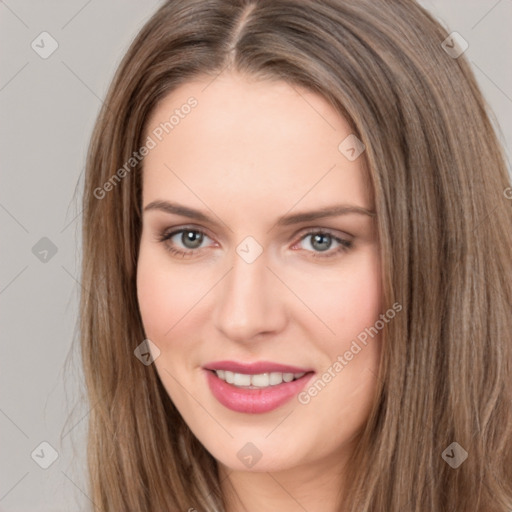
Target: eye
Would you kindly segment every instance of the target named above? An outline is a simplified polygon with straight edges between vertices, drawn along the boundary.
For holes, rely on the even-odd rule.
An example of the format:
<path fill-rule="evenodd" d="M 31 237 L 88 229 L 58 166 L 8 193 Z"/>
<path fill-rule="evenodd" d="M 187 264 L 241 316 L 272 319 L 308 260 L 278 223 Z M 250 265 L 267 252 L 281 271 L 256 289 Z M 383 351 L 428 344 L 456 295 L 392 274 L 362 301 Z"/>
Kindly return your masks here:
<path fill-rule="evenodd" d="M 165 247 L 170 253 L 184 257 L 192 256 L 202 248 L 201 246 L 205 239 L 209 239 L 205 232 L 199 229 L 185 227 L 177 230 L 170 231 L 164 231 L 158 238 L 159 241 L 163 243 Z"/>
<path fill-rule="evenodd" d="M 298 244 L 295 245 L 292 249 L 298 245 L 302 245 L 305 250 L 312 252 L 311 256 L 325 258 L 334 256 L 347 251 L 352 247 L 352 241 L 340 237 L 335 235 L 328 230 L 320 229 L 311 230 L 302 236 Z M 332 248 L 334 244 L 334 250 Z"/>
<path fill-rule="evenodd" d="M 337 236 L 327 229 L 313 229 L 302 235 L 299 241 L 291 248 L 294 249 L 299 245 L 301 249 L 311 253 L 311 257 L 318 258 L 329 258 L 348 251 L 352 246 L 352 241 Z M 162 232 L 158 237 L 158 241 L 163 243 L 167 251 L 174 255 L 184 258 L 194 256 L 207 246 L 202 246 L 206 239 L 212 240 L 203 230 L 190 227 L 181 227 L 183 228 Z"/>

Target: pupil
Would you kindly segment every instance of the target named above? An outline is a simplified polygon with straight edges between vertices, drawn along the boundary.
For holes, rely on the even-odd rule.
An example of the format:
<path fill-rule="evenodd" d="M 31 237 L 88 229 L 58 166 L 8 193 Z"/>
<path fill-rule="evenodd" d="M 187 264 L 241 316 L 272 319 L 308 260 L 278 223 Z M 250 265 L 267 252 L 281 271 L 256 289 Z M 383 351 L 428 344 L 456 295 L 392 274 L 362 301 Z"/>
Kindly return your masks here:
<path fill-rule="evenodd" d="M 328 249 L 331 243 L 331 236 L 327 234 L 318 234 L 314 235 L 312 244 L 314 248 L 320 251 L 323 251 Z"/>

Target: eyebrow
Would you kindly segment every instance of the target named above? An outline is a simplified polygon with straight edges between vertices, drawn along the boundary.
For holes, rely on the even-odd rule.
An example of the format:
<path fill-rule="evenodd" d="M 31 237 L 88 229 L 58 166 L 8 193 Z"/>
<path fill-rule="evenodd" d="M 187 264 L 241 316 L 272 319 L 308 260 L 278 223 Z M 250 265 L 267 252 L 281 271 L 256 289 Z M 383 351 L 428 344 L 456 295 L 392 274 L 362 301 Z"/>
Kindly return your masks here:
<path fill-rule="evenodd" d="M 374 217 L 376 213 L 360 206 L 343 204 L 325 207 L 317 210 L 289 214 L 279 217 L 274 226 L 286 226 L 331 217 L 349 214 L 359 214 Z M 180 204 L 162 200 L 156 200 L 145 206 L 144 211 L 157 210 L 190 218 L 198 221 L 215 224 L 215 221 L 205 213 L 201 211 Z"/>

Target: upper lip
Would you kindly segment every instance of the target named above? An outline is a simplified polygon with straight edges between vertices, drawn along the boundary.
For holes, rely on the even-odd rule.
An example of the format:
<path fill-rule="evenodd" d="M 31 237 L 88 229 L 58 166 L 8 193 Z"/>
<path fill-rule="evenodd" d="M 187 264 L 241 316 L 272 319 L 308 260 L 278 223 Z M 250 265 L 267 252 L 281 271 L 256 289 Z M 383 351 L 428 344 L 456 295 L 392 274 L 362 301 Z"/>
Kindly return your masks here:
<path fill-rule="evenodd" d="M 231 371 L 235 373 L 256 375 L 258 374 L 274 372 L 287 373 L 306 373 L 314 370 L 307 368 L 302 368 L 294 366 L 265 361 L 261 361 L 250 363 L 244 363 L 233 361 L 216 361 L 204 365 L 204 368 L 208 370 L 224 370 Z"/>

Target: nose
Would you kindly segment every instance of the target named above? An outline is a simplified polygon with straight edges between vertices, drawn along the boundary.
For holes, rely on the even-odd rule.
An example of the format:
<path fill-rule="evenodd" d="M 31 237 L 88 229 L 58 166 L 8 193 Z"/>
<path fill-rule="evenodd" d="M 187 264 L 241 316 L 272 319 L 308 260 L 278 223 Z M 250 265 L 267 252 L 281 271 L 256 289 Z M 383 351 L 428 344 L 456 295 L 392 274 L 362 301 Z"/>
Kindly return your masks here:
<path fill-rule="evenodd" d="M 235 253 L 233 257 L 231 269 L 219 285 L 215 300 L 215 308 L 213 318 L 216 327 L 226 338 L 239 342 L 250 341 L 263 334 L 275 334 L 281 331 L 286 323 L 286 310 L 283 298 L 284 294 L 279 281 L 268 267 L 265 250 L 254 262 L 248 263 Z"/>

